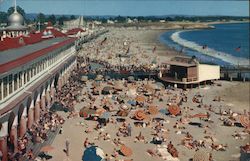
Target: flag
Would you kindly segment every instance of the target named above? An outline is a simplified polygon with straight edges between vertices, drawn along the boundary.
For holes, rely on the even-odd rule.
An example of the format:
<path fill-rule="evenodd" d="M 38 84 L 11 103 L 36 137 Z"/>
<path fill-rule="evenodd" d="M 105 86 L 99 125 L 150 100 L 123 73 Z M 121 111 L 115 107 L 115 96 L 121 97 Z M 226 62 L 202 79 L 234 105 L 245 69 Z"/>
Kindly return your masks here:
<path fill-rule="evenodd" d="M 238 53 L 241 49 L 241 46 L 238 47 L 234 49 L 237 51 Z"/>

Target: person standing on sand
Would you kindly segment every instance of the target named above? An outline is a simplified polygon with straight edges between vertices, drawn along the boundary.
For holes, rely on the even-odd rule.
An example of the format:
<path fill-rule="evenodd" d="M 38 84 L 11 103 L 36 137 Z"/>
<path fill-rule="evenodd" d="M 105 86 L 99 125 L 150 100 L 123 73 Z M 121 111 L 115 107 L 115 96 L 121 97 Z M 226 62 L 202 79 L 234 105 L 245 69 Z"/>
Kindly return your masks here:
<path fill-rule="evenodd" d="M 128 136 L 132 136 L 131 135 L 132 128 L 129 122 L 127 129 L 128 127 Z"/>
<path fill-rule="evenodd" d="M 66 147 L 66 155 L 69 156 L 69 145 L 70 143 L 68 139 L 67 138 L 65 143 Z"/>

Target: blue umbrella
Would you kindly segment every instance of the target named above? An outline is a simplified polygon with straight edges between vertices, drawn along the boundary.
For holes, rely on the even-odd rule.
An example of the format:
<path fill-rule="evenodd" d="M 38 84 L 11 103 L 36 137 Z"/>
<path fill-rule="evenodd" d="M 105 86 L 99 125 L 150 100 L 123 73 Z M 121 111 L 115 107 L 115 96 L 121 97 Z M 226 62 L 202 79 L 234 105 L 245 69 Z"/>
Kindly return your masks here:
<path fill-rule="evenodd" d="M 108 120 L 110 117 L 110 113 L 108 112 L 104 112 L 99 118 Z"/>
<path fill-rule="evenodd" d="M 129 100 L 127 103 L 133 106 L 137 105 L 136 104 L 136 101 L 132 100 Z"/>
<path fill-rule="evenodd" d="M 169 111 L 165 108 L 161 109 L 160 108 L 159 112 L 164 115 L 168 115 L 169 113 Z"/>
<path fill-rule="evenodd" d="M 84 161 L 106 161 L 105 157 L 104 159 L 105 155 L 102 149 L 96 146 L 92 146 L 88 148 L 84 151 L 84 153 L 82 159 Z"/>

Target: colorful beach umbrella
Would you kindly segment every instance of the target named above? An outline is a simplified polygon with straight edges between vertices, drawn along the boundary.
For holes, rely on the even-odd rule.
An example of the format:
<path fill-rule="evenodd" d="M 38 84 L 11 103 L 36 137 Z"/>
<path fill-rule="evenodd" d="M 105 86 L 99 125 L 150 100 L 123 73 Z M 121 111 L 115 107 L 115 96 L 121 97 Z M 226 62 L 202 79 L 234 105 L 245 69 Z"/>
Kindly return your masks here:
<path fill-rule="evenodd" d="M 99 118 L 107 120 L 109 119 L 111 115 L 110 112 L 104 112 Z"/>
<path fill-rule="evenodd" d="M 137 96 L 135 99 L 136 101 L 140 103 L 145 102 L 146 98 L 145 100 L 145 97 L 141 96 Z"/>
<path fill-rule="evenodd" d="M 96 146 L 92 146 L 88 148 L 84 151 L 84 153 L 82 159 L 82 161 L 106 161 L 105 156 L 105 155 L 102 149 Z"/>
<path fill-rule="evenodd" d="M 248 116 L 243 115 L 239 115 L 238 117 L 238 121 L 240 122 L 242 126 L 246 128 L 250 128 L 250 120 Z"/>
<path fill-rule="evenodd" d="M 175 105 L 170 105 L 168 108 L 168 110 L 171 115 L 175 115 L 175 116 L 181 113 L 181 110 L 179 106 Z"/>
<path fill-rule="evenodd" d="M 124 145 L 122 145 L 120 149 L 120 151 L 124 156 L 128 157 L 132 155 L 133 154 L 132 149 Z"/>
<path fill-rule="evenodd" d="M 155 115 L 158 114 L 159 111 L 157 107 L 155 106 L 150 106 L 148 109 L 148 110 L 151 115 Z"/>
<path fill-rule="evenodd" d="M 133 106 L 137 105 L 136 104 L 136 101 L 132 100 L 129 100 L 127 103 Z"/>
<path fill-rule="evenodd" d="M 134 115 L 135 119 L 139 120 L 143 120 L 147 117 L 146 116 L 145 112 L 141 110 L 137 110 Z"/>
<path fill-rule="evenodd" d="M 159 110 L 160 113 L 164 115 L 168 115 L 169 113 L 169 111 L 165 108 L 163 108 Z"/>

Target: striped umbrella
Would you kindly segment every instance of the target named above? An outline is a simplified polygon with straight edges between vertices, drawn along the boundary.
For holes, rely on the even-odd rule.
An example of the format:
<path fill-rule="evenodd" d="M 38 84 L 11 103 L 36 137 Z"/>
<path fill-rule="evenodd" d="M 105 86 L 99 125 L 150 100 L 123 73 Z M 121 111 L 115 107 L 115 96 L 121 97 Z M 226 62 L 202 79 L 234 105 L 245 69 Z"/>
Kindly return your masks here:
<path fill-rule="evenodd" d="M 148 109 L 150 114 L 152 115 L 156 115 L 159 111 L 156 106 L 150 106 Z"/>
<path fill-rule="evenodd" d="M 168 107 L 168 111 L 169 111 L 171 115 L 175 115 L 175 116 L 181 113 L 181 110 L 179 106 L 175 105 L 171 105 Z"/>
<path fill-rule="evenodd" d="M 144 111 L 141 110 L 137 110 L 134 115 L 135 117 L 135 119 L 140 120 L 144 120 L 146 117 L 146 113 L 145 115 Z"/>
<path fill-rule="evenodd" d="M 239 115 L 238 118 L 238 119 L 242 126 L 246 128 L 250 128 L 250 120 L 248 116 L 243 115 Z"/>

